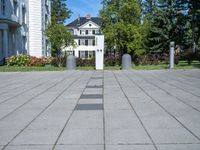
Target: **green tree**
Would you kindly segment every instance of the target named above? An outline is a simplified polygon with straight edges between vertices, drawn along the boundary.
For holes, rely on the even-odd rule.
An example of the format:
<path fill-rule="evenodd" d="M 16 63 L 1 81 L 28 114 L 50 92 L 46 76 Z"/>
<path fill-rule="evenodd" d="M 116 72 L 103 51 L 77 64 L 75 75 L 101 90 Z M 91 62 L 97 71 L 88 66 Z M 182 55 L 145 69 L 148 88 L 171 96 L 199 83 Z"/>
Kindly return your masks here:
<path fill-rule="evenodd" d="M 74 45 L 74 41 L 71 35 L 67 30 L 65 26 L 61 24 L 49 24 L 49 25 L 46 31 L 46 35 L 48 39 L 52 46 L 52 55 L 54 55 L 55 57 L 55 55 L 59 56 L 61 52 L 61 49 L 71 45 Z"/>
<path fill-rule="evenodd" d="M 52 0 L 51 7 L 51 22 L 48 26 L 45 32 L 49 42 L 51 43 L 52 55 L 55 56 L 59 56 L 61 53 L 61 49 L 74 44 L 73 38 L 64 25 L 64 21 L 69 18 L 72 12 L 68 9 L 66 4 L 66 0 Z"/>
<path fill-rule="evenodd" d="M 139 54 L 143 52 L 143 37 L 141 37 L 145 34 L 140 33 L 143 31 L 140 24 L 141 14 L 140 4 L 138 0 L 104 0 L 102 1 L 103 7 L 100 11 L 100 16 L 102 20 L 102 30 L 105 36 L 105 40 L 106 42 L 107 48 L 112 49 L 116 48 L 115 49 L 121 54 L 126 53 L 135 54 Z"/>
<path fill-rule="evenodd" d="M 68 9 L 66 4 L 66 0 L 52 0 L 51 7 L 52 5 L 51 12 L 51 22 L 54 24 L 63 24 L 66 19 L 70 17 L 72 12 L 70 12 L 72 11 Z"/>

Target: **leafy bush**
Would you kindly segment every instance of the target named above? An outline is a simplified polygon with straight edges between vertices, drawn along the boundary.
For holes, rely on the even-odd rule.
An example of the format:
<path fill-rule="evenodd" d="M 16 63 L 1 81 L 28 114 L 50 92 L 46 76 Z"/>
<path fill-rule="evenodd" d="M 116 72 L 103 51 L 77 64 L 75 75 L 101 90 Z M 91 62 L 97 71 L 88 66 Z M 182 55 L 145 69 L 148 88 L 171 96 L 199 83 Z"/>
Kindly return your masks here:
<path fill-rule="evenodd" d="M 78 67 L 91 66 L 95 66 L 95 59 L 94 58 L 90 59 L 86 59 L 76 58 L 76 63 Z"/>
<path fill-rule="evenodd" d="M 47 58 L 43 57 L 39 58 L 32 56 L 27 55 L 23 55 L 19 54 L 21 55 L 12 56 L 6 59 L 6 64 L 9 66 L 43 66 L 47 63 L 49 63 L 49 59 L 48 61 Z"/>
<path fill-rule="evenodd" d="M 45 66 L 45 62 L 46 62 L 44 57 L 40 58 L 39 58 L 32 56 L 31 57 L 31 58 L 29 62 L 28 66 Z"/>
<path fill-rule="evenodd" d="M 12 56 L 6 59 L 6 64 L 9 66 L 28 66 L 31 59 L 31 57 L 27 55 L 15 55 L 17 56 Z"/>
<path fill-rule="evenodd" d="M 200 52 L 197 51 L 194 53 L 190 51 L 186 51 L 180 55 L 180 59 L 183 60 L 187 61 L 189 65 L 190 63 L 191 65 L 191 62 L 195 60 L 199 60 L 200 62 Z"/>
<path fill-rule="evenodd" d="M 59 56 L 51 58 L 51 65 L 61 67 L 65 67 L 66 65 L 66 61 L 67 57 L 65 56 Z"/>
<path fill-rule="evenodd" d="M 147 54 L 136 58 L 134 61 L 135 64 L 138 65 L 156 65 L 160 62 L 160 58 L 161 58 L 159 54 Z"/>
<path fill-rule="evenodd" d="M 120 61 L 119 57 L 115 57 L 111 56 L 110 57 L 106 57 L 104 60 L 105 67 L 106 66 L 115 66 L 120 65 Z"/>

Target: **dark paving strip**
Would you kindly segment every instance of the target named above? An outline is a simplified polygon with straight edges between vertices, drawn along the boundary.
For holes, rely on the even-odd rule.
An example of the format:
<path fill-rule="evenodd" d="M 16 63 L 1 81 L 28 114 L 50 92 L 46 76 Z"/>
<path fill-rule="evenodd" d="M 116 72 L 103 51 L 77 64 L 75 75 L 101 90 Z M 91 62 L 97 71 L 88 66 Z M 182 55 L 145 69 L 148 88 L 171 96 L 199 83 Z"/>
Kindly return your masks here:
<path fill-rule="evenodd" d="M 159 89 L 163 91 L 170 96 L 173 97 L 178 101 L 179 101 L 184 104 L 196 111 L 200 112 L 200 110 L 186 102 L 180 98 L 174 95 L 167 91 L 163 88 L 162 88 L 156 84 L 148 80 L 141 75 L 139 76 L 148 83 L 153 85 Z M 163 82 L 166 82 L 162 80 L 161 80 L 157 78 L 155 78 Z M 188 91 L 182 90 L 186 92 Z M 170 85 L 169 83 L 168 85 Z"/>
<path fill-rule="evenodd" d="M 80 98 L 81 99 L 103 99 L 103 94 L 82 94 Z"/>
<path fill-rule="evenodd" d="M 90 79 L 103 79 L 103 77 L 93 77 Z"/>
<path fill-rule="evenodd" d="M 79 77 L 74 80 L 63 90 L 58 94 L 54 100 L 52 100 L 52 102 L 48 105 L 41 111 L 37 114 L 37 116 L 32 119 L 23 129 L 18 132 L 20 133 L 17 133 L 5 146 L 1 149 L 4 150 L 16 137 L 17 139 L 17 135 L 18 136 L 26 129 L 40 116 L 53 104 L 57 101 L 55 100 L 58 100 L 59 97 L 62 96 L 63 93 L 71 87 L 74 83 L 79 81 L 80 80 L 77 80 L 81 78 L 81 74 Z"/>
<path fill-rule="evenodd" d="M 75 108 L 75 110 L 103 110 L 103 104 L 77 104 Z"/>
<path fill-rule="evenodd" d="M 33 100 L 37 97 L 43 94 L 49 90 L 50 89 L 54 87 L 60 83 L 61 83 L 66 80 L 70 78 L 68 77 L 72 74 L 68 75 L 67 77 L 63 78 L 62 79 L 51 86 L 39 93 L 38 94 L 38 95 L 33 97 L 29 99 L 19 106 L 12 111 L 8 113 L 8 114 L 1 118 L 0 117 L 0 121 L 4 119 L 10 115 L 12 114 L 19 109 Z"/>
<path fill-rule="evenodd" d="M 64 131 L 72 116 L 75 111 L 75 109 L 73 109 L 73 110 L 70 114 L 63 127 L 59 135 L 58 136 L 58 137 L 55 142 L 52 148 L 52 150 L 54 150 L 55 149 L 60 138 Z M 94 71 L 91 76 L 88 80 L 86 84 L 86 86 L 87 86 L 90 80 L 94 73 Z M 80 97 L 76 103 L 76 105 L 79 103 L 80 99 Z M 86 89 L 86 87 L 85 87 L 82 92 L 82 95 L 83 93 Z"/>
<path fill-rule="evenodd" d="M 187 127 L 178 119 L 172 114 L 162 105 L 155 99 L 147 92 L 142 88 L 139 84 L 132 80 L 132 78 L 130 78 L 126 73 L 127 78 L 141 90 L 150 98 L 151 98 L 152 102 L 153 101 L 162 109 L 169 115 L 173 118 L 185 129 L 191 134 L 198 140 L 200 140 L 200 137 L 199 137 Z"/>
<path fill-rule="evenodd" d="M 88 88 L 103 88 L 103 85 L 91 85 L 93 86 L 89 85 L 85 87 Z"/>
<path fill-rule="evenodd" d="M 128 102 L 132 109 L 139 121 L 141 125 L 145 131 L 151 141 L 152 142 L 155 149 L 158 150 L 158 149 L 155 143 L 150 134 L 147 130 L 139 116 L 136 111 L 134 107 L 130 101 L 123 88 L 122 87 L 121 83 L 119 81 L 116 76 L 114 72 L 113 72 L 115 79 L 119 85 L 121 90 L 122 90 L 122 91 Z"/>

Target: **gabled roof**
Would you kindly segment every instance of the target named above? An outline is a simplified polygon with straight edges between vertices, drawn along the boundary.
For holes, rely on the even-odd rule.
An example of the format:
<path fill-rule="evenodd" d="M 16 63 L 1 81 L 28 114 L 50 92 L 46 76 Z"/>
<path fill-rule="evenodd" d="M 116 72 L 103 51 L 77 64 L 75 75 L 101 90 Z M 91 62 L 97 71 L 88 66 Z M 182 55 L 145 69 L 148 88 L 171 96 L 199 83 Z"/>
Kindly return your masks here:
<path fill-rule="evenodd" d="M 66 27 L 70 27 L 77 28 L 83 25 L 89 21 L 91 21 L 100 26 L 101 26 L 101 19 L 98 17 L 92 17 L 89 19 L 86 17 L 82 17 L 78 18 L 72 22 L 67 25 L 66 26 Z"/>

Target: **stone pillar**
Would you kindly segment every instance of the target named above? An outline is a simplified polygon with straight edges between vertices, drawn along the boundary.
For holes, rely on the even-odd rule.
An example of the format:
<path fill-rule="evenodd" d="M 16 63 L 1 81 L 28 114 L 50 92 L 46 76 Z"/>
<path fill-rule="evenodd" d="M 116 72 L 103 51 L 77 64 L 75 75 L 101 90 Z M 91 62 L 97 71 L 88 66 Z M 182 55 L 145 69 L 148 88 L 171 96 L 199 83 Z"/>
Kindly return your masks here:
<path fill-rule="evenodd" d="M 132 60 L 130 55 L 128 54 L 124 54 L 122 57 L 122 69 L 125 70 L 132 69 Z"/>
<path fill-rule="evenodd" d="M 66 63 L 67 70 L 76 70 L 76 57 L 72 55 L 69 55 L 67 58 L 67 65 Z"/>
<path fill-rule="evenodd" d="M 4 28 L 3 33 L 3 45 L 4 57 L 8 57 L 8 30 L 5 30 Z"/>

